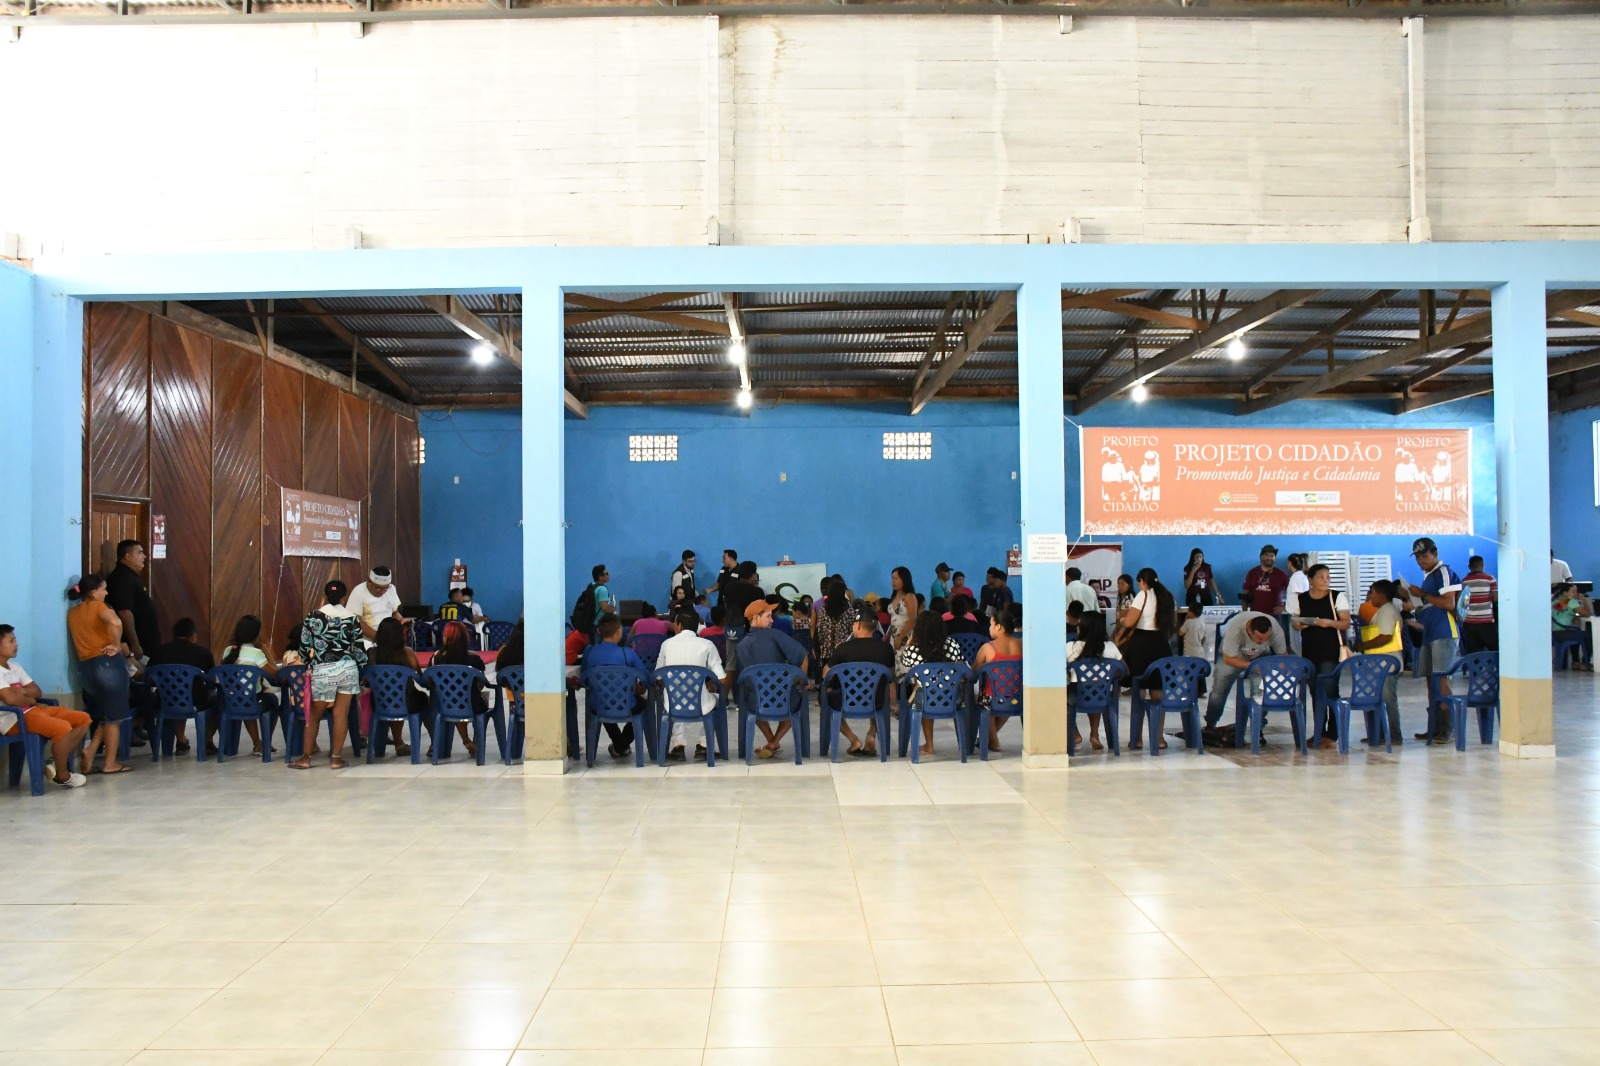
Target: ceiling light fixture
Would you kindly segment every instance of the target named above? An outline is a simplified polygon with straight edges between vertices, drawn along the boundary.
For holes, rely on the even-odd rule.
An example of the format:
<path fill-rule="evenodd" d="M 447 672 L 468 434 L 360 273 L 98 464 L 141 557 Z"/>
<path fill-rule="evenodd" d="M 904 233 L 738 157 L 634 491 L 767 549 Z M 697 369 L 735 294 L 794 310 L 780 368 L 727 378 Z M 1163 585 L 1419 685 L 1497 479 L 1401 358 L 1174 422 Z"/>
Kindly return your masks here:
<path fill-rule="evenodd" d="M 494 349 L 486 344 L 476 344 L 471 351 L 471 361 L 478 366 L 486 366 L 493 362 L 495 355 Z"/>
<path fill-rule="evenodd" d="M 1137 403 L 1143 403 L 1148 397 L 1148 390 L 1145 383 L 1141 382 L 1133 386 L 1130 394 L 1133 401 Z"/>
<path fill-rule="evenodd" d="M 728 358 L 730 363 L 737 366 L 743 364 L 747 357 L 747 350 L 745 344 L 741 341 L 733 341 L 728 348 Z"/>
<path fill-rule="evenodd" d="M 753 395 L 750 389 L 746 388 L 741 388 L 736 397 L 737 406 L 742 410 L 749 410 L 753 404 Z"/>
<path fill-rule="evenodd" d="M 1232 361 L 1237 362 L 1243 359 L 1247 353 L 1247 347 L 1241 337 L 1235 337 L 1226 345 L 1226 354 L 1228 359 Z"/>

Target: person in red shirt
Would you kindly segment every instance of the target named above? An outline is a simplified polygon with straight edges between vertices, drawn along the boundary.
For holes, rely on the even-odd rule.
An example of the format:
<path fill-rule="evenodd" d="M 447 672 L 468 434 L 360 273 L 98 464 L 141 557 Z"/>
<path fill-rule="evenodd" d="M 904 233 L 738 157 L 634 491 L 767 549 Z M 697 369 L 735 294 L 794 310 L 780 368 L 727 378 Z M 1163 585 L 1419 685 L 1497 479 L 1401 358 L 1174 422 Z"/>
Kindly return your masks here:
<path fill-rule="evenodd" d="M 1269 544 L 1261 549 L 1259 566 L 1249 571 L 1243 585 L 1246 609 L 1277 617 L 1282 611 L 1289 577 L 1285 571 L 1275 566 L 1277 548 Z"/>

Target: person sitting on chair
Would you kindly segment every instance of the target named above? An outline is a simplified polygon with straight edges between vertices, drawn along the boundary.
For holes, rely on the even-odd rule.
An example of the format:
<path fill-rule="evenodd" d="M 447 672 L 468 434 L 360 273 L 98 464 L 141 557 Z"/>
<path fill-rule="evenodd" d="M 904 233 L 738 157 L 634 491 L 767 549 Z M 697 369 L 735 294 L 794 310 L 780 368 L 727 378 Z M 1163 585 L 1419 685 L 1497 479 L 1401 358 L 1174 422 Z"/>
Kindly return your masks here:
<path fill-rule="evenodd" d="M 15 659 L 18 649 L 18 642 L 13 625 L 0 625 L 0 735 L 14 736 L 20 733 L 25 721 L 28 732 L 43 737 L 49 745 L 54 769 L 52 779 L 55 784 L 68 788 L 82 787 L 86 782 L 86 775 L 69 769 L 70 756 L 79 753 L 91 724 L 91 717 L 84 712 L 56 706 L 40 705 L 42 694 L 39 687 Z"/>
<path fill-rule="evenodd" d="M 974 672 L 991 662 L 1013 662 L 1022 660 L 1022 642 L 1018 634 L 1021 624 L 1021 609 L 1016 603 L 1006 603 L 995 615 L 990 622 L 989 632 L 991 639 L 979 651 L 974 662 Z M 1007 718 L 998 717 L 991 719 L 990 734 L 987 740 L 991 752 L 1001 752 L 998 735 Z M 980 693 L 980 698 L 987 699 L 988 693 Z"/>
<path fill-rule="evenodd" d="M 1576 585 L 1568 583 L 1559 588 L 1552 604 L 1552 631 L 1559 633 L 1577 633 L 1581 635 L 1581 642 L 1574 645 L 1574 669 L 1592 672 L 1594 668 L 1592 640 L 1586 621 L 1593 613 L 1588 600 L 1577 591 Z"/>
<path fill-rule="evenodd" d="M 874 663 L 887 667 L 892 676 L 895 655 L 889 645 L 878 637 L 877 611 L 869 602 L 857 601 L 853 606 L 853 625 L 851 637 L 837 646 L 823 674 L 823 683 L 827 686 L 828 675 L 834 667 L 857 662 Z M 871 724 L 864 742 L 853 732 L 847 721 L 841 721 L 840 731 L 850 744 L 847 754 L 860 757 L 876 756 L 877 724 L 875 720 Z M 827 694 L 829 706 L 837 711 L 841 706 L 841 694 L 836 684 Z M 885 681 L 877 693 L 876 705 L 881 708 L 887 705 L 889 683 Z"/>
<path fill-rule="evenodd" d="M 760 664 L 787 664 L 806 671 L 809 665 L 804 647 L 791 636 L 773 628 L 774 605 L 764 600 L 749 604 L 746 609 L 746 619 L 750 629 L 737 648 L 733 676 L 736 687 L 739 672 L 750 666 Z M 789 721 L 779 722 L 776 733 L 764 719 L 756 723 L 768 743 L 754 752 L 761 759 L 771 759 L 779 752 L 783 738 L 792 729 Z M 797 689 L 791 696 L 791 707 L 797 710 L 802 698 Z"/>
<path fill-rule="evenodd" d="M 673 620 L 674 635 L 663 642 L 657 660 L 657 669 L 670 666 L 692 666 L 706 668 L 720 683 L 726 676 L 721 657 L 713 643 L 700 635 L 698 614 L 683 611 Z M 669 761 L 682 762 L 686 760 L 685 749 L 687 726 L 682 720 L 673 720 L 667 757 Z M 702 719 L 716 709 L 719 699 L 718 694 L 707 687 L 702 693 Z M 706 748 L 704 743 L 697 745 L 696 758 L 704 758 Z M 706 732 L 705 743 L 712 743 L 715 739 Z M 669 738 L 659 737 L 658 742 L 667 743 Z M 705 729 L 703 720 L 696 728 Z"/>
<path fill-rule="evenodd" d="M 597 643 L 589 651 L 585 661 L 585 670 L 603 666 L 629 666 L 648 676 L 650 672 L 634 649 L 622 646 L 622 624 L 614 614 L 601 619 L 597 629 Z M 635 737 L 632 722 L 620 724 L 608 721 L 602 723 L 610 738 L 608 752 L 615 759 L 621 760 L 629 757 Z M 636 692 L 635 710 L 642 709 L 648 694 L 642 690 Z"/>

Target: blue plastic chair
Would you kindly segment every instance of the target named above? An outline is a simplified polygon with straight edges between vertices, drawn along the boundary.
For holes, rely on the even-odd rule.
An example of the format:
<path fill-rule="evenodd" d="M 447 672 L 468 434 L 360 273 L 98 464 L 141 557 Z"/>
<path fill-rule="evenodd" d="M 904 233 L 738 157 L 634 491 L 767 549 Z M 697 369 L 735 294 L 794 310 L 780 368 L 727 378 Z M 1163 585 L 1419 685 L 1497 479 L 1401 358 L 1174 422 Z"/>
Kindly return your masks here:
<path fill-rule="evenodd" d="M 634 634 L 629 640 L 629 645 L 639 657 L 644 664 L 647 671 L 653 671 L 656 667 L 660 647 L 666 638 L 659 634 Z"/>
<path fill-rule="evenodd" d="M 583 672 L 582 679 L 586 694 L 586 740 L 584 755 L 587 767 L 594 768 L 600 732 L 603 723 L 632 724 L 635 736 L 634 754 L 636 768 L 643 768 L 647 747 L 653 758 L 656 750 L 655 739 L 650 725 L 649 700 L 641 705 L 638 694 L 640 685 L 649 693 L 649 678 L 642 670 L 626 665 L 592 666 Z"/>
<path fill-rule="evenodd" d="M 1023 672 L 1021 660 L 987 663 L 976 671 L 976 695 L 977 718 L 973 732 L 973 741 L 978 747 L 982 761 L 989 761 L 990 749 L 987 741 L 994 718 L 1023 717 Z"/>
<path fill-rule="evenodd" d="M 1570 656 L 1575 654 L 1582 647 L 1584 640 L 1584 630 L 1576 628 L 1565 628 L 1552 630 L 1552 669 L 1567 669 Z"/>
<path fill-rule="evenodd" d="M 839 758 L 843 724 L 846 719 L 876 720 L 880 761 L 887 761 L 891 739 L 888 702 L 894 687 L 891 671 L 880 664 L 851 662 L 830 667 L 824 681 L 824 689 L 819 698 L 824 754 L 830 753 L 836 763 Z M 836 690 L 841 705 L 838 709 L 831 707 L 831 698 Z M 877 703 L 880 691 L 884 697 L 882 707 Z"/>
<path fill-rule="evenodd" d="M 1260 739 L 1266 713 L 1280 710 L 1289 713 L 1298 752 L 1307 754 L 1307 689 L 1316 669 L 1311 662 L 1299 656 L 1264 656 L 1254 660 L 1240 676 L 1239 696 L 1247 714 L 1236 714 L 1236 744 L 1243 742 L 1237 733 L 1247 717 L 1252 754 L 1260 754 Z M 1248 696 L 1250 686 L 1245 683 L 1252 679 L 1262 685 L 1259 696 Z"/>
<path fill-rule="evenodd" d="M 1118 660 L 1102 658 L 1078 659 L 1068 665 L 1069 694 L 1068 751 L 1069 757 L 1076 754 L 1077 717 L 1079 713 L 1104 715 L 1108 740 L 1114 755 L 1120 756 L 1121 748 L 1119 734 L 1120 680 L 1127 675 L 1126 665 Z"/>
<path fill-rule="evenodd" d="M 507 744 L 503 760 L 506 765 L 511 765 L 514 759 L 522 758 L 526 734 L 524 666 L 510 666 L 496 671 L 497 694 L 501 704 L 501 712 L 506 722 Z M 505 696 L 509 692 L 509 700 Z"/>
<path fill-rule="evenodd" d="M 1352 711 L 1365 714 L 1367 735 L 1371 738 L 1381 735 L 1388 753 L 1394 750 L 1384 698 L 1384 691 L 1388 678 L 1398 676 L 1402 669 L 1400 663 L 1390 654 L 1357 654 L 1339 664 L 1334 672 L 1336 692 L 1339 678 L 1346 673 L 1350 674 L 1351 689 L 1349 697 L 1336 697 L 1332 702 L 1338 733 L 1338 751 L 1348 755 L 1350 748 Z"/>
<path fill-rule="evenodd" d="M 423 651 L 432 650 L 434 646 L 432 623 L 428 621 L 416 620 L 406 627 L 406 636 L 408 645 L 415 651 Z"/>
<path fill-rule="evenodd" d="M 912 764 L 920 764 L 920 728 L 924 720 L 950 720 L 954 726 L 960 762 L 967 763 L 970 746 L 969 729 L 972 723 L 971 695 L 975 675 L 966 663 L 923 663 L 910 669 L 900 684 L 903 696 L 901 719 L 904 724 L 900 739 L 900 755 L 905 758 L 908 746 Z"/>
<path fill-rule="evenodd" d="M 989 641 L 983 635 L 972 633 L 956 633 L 947 638 L 955 642 L 968 666 L 972 666 L 979 651 Z"/>
<path fill-rule="evenodd" d="M 739 754 L 749 765 L 754 763 L 754 735 L 758 721 L 792 723 L 795 765 L 801 765 L 803 757 L 810 755 L 809 702 L 805 687 L 805 676 L 797 667 L 786 664 L 757 664 L 743 668 L 739 673 L 735 690 L 738 712 Z"/>
<path fill-rule="evenodd" d="M 502 648 L 509 638 L 514 628 L 515 623 L 504 621 L 489 621 L 485 625 L 488 649 L 497 651 Z"/>
<path fill-rule="evenodd" d="M 725 687 L 710 669 L 696 666 L 668 666 L 659 668 L 650 674 L 651 692 L 655 707 L 656 758 L 659 766 L 665 767 L 668 752 L 671 745 L 671 724 L 675 721 L 687 723 L 700 723 L 707 726 L 707 767 L 714 767 L 717 757 L 727 758 L 728 724 Z M 709 681 L 717 695 L 717 702 L 712 710 L 703 714 L 702 695 Z"/>
<path fill-rule="evenodd" d="M 1130 744 L 1136 744 L 1148 721 L 1148 750 L 1152 757 L 1160 755 L 1165 713 L 1178 713 L 1184 729 L 1185 745 L 1200 754 L 1204 753 L 1202 732 L 1204 711 L 1199 698 L 1199 680 L 1211 674 L 1211 663 L 1198 657 L 1168 656 L 1154 662 L 1134 681 L 1130 717 Z M 1161 697 L 1153 705 L 1145 696 L 1145 690 L 1160 687 Z"/>
<path fill-rule="evenodd" d="M 265 672 L 257 667 L 238 664 L 222 664 L 210 671 L 205 677 L 218 685 L 219 731 L 216 762 L 223 763 L 228 754 L 237 754 L 241 725 L 249 719 L 258 722 L 262 740 L 262 761 L 270 764 L 276 708 L 262 703 L 258 698 L 267 679 Z"/>
<path fill-rule="evenodd" d="M 160 760 L 168 723 L 193 720 L 194 748 L 197 762 L 204 762 L 207 733 L 206 722 L 209 708 L 194 705 L 195 683 L 204 677 L 198 668 L 179 665 L 159 665 L 147 668 L 144 676 L 146 681 L 154 687 L 156 701 L 150 743 L 153 762 Z"/>
<path fill-rule="evenodd" d="M 470 722 L 473 726 L 477 766 L 486 765 L 486 730 L 490 720 L 494 718 L 503 759 L 505 750 L 505 724 L 496 717 L 497 709 L 493 703 L 488 714 L 479 710 L 474 697 L 474 680 L 483 680 L 483 673 L 475 667 L 451 664 L 429 665 L 421 674 L 421 682 L 430 692 L 429 709 L 433 742 L 431 761 L 436 766 L 442 753 L 448 758 L 453 732 L 446 727 L 457 722 Z"/>
<path fill-rule="evenodd" d="M 45 742 L 43 737 L 30 731 L 26 723 L 26 717 L 21 708 L 11 708 L 18 720 L 17 733 L 10 735 L 0 734 L 0 748 L 9 749 L 8 783 L 12 789 L 19 785 L 24 766 L 28 771 L 31 795 L 38 797 L 45 794 Z M 58 706 L 57 700 L 39 699 L 38 705 Z"/>
<path fill-rule="evenodd" d="M 1479 652 L 1459 658 L 1450 674 L 1464 674 L 1468 684 L 1467 694 L 1445 697 L 1443 702 L 1450 708 L 1455 732 L 1455 744 L 1458 751 L 1466 751 L 1465 733 L 1469 708 L 1477 712 L 1480 742 L 1487 745 L 1494 742 L 1500 712 L 1498 652 Z"/>
<path fill-rule="evenodd" d="M 370 665 L 362 671 L 362 681 L 370 689 L 372 709 L 371 724 L 365 758 L 370 765 L 376 753 L 381 758 L 387 742 L 387 730 L 381 728 L 382 723 L 407 722 L 412 765 L 420 764 L 421 750 L 422 714 L 411 710 L 410 694 L 412 682 L 420 683 L 420 674 L 409 667 L 396 665 Z"/>

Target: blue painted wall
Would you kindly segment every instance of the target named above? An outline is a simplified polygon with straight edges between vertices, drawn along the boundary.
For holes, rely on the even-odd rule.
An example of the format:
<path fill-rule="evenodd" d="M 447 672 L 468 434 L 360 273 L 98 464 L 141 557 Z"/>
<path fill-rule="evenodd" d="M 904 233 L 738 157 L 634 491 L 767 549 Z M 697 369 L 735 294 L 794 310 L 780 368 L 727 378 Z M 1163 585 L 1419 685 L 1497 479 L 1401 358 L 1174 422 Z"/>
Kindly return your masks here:
<path fill-rule="evenodd" d="M 1600 580 L 1600 511 L 1595 506 L 1593 424 L 1600 416 L 1600 407 L 1556 415 L 1551 419 L 1550 446 L 1551 541 L 1556 555 L 1568 562 L 1577 578 L 1589 580 Z"/>
<path fill-rule="evenodd" d="M 933 404 L 914 420 L 897 408 L 794 405 L 758 409 L 747 419 L 717 408 L 595 408 L 589 421 L 567 420 L 565 441 L 567 540 L 565 599 L 574 599 L 597 561 L 609 565 L 618 595 L 661 602 L 681 549 L 692 546 L 713 578 L 724 546 L 763 564 L 788 556 L 843 571 L 857 591 L 887 591 L 890 568 L 908 564 L 924 589 L 941 558 L 968 573 L 969 583 L 1018 539 L 1017 412 L 1009 403 Z M 466 560 L 478 599 L 493 616 L 513 617 L 520 601 L 518 411 L 460 412 L 428 416 L 423 425 L 428 454 L 422 477 L 424 595 L 440 600 L 453 558 Z M 1328 401 L 1293 404 L 1252 417 L 1249 425 L 1474 427 L 1473 475 L 1477 537 L 1439 537 L 1444 559 L 1461 570 L 1474 552 L 1495 564 L 1495 491 L 1490 405 L 1481 399 L 1396 418 L 1377 405 Z M 1175 585 L 1191 546 L 1203 547 L 1226 591 L 1237 587 L 1262 546 L 1260 537 L 1125 538 L 1129 570 L 1149 564 Z M 1230 404 L 1196 402 L 1106 403 L 1078 421 L 1086 425 L 1237 425 Z M 1274 538 L 1281 551 L 1332 549 L 1391 554 L 1408 575 L 1410 537 Z M 934 431 L 934 459 L 927 463 L 882 460 L 882 432 L 912 429 Z M 626 459 L 629 433 L 678 433 L 678 463 L 631 463 Z M 1067 529 L 1077 537 L 1078 437 L 1072 425 L 1067 426 Z"/>

